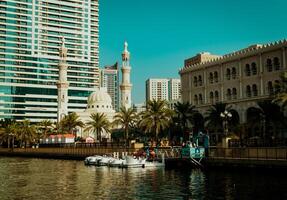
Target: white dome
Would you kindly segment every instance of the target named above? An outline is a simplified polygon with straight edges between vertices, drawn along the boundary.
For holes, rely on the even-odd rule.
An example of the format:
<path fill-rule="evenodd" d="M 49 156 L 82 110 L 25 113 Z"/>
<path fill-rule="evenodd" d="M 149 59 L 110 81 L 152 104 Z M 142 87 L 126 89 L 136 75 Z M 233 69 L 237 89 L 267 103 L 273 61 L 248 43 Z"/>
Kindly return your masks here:
<path fill-rule="evenodd" d="M 87 109 L 93 109 L 94 111 L 101 112 L 114 112 L 113 108 L 112 107 L 112 100 L 110 96 L 107 92 L 107 89 L 105 88 L 97 88 L 96 87 L 95 92 L 91 93 L 89 97 L 88 98 L 87 105 Z"/>
<path fill-rule="evenodd" d="M 112 102 L 110 95 L 107 93 L 106 88 L 96 88 L 95 92 L 91 93 L 89 97 L 88 98 L 88 105 L 92 104 L 99 103 L 111 104 Z"/>

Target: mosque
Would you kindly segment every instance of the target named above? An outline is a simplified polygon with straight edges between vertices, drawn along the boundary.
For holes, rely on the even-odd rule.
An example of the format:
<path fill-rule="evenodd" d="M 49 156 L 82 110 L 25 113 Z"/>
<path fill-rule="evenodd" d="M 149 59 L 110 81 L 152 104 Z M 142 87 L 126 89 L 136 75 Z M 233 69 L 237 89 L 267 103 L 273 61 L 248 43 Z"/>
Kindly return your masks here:
<path fill-rule="evenodd" d="M 100 114 L 104 113 L 109 121 L 112 122 L 114 117 L 116 113 L 112 105 L 112 100 L 110 96 L 107 92 L 107 88 L 99 87 L 100 88 L 95 88 L 95 92 L 91 93 L 87 100 L 87 105 L 86 109 L 77 113 L 82 121 L 86 123 L 91 120 L 90 118 L 91 114 L 96 113 L 100 113 Z M 128 44 L 126 41 L 124 44 L 124 50 L 122 53 L 122 65 L 121 69 L 122 75 L 122 81 L 120 86 L 121 96 L 121 107 L 131 108 L 131 93 L 132 85 L 130 82 L 130 75 L 131 67 L 129 62 L 130 58 L 130 54 L 128 50 Z M 62 102 L 58 104 L 58 123 L 61 119 L 61 116 L 67 115 L 67 101 L 68 103 L 67 88 L 68 84 L 66 76 L 67 72 L 67 68 L 65 62 L 65 58 L 66 54 L 63 56 L 61 52 L 67 52 L 63 42 L 60 50 L 60 56 L 62 55 L 59 66 L 60 72 L 59 76 L 58 93 L 58 102 Z M 85 138 L 90 137 L 94 137 L 94 133 L 84 131 L 84 129 L 79 129 L 77 134 Z M 110 133 L 102 132 L 101 137 L 108 140 L 112 139 Z"/>

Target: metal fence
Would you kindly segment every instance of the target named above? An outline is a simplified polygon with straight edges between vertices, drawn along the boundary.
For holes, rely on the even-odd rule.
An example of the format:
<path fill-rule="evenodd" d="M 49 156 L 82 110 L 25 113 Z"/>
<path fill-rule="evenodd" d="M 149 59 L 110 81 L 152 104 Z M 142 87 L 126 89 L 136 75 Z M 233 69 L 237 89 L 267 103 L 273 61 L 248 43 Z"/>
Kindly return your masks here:
<path fill-rule="evenodd" d="M 223 158 L 244 159 L 249 159 L 278 160 L 287 160 L 287 149 L 286 147 L 282 148 L 270 147 L 263 147 L 233 148 L 223 148 L 215 147 L 209 149 L 209 155 L 207 155 L 211 158 Z"/>

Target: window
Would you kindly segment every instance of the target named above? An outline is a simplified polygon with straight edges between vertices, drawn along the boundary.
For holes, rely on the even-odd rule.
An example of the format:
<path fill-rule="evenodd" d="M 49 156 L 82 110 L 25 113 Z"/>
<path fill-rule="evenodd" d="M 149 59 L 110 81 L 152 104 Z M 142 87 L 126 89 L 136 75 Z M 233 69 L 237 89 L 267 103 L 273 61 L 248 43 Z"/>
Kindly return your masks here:
<path fill-rule="evenodd" d="M 268 72 L 271 72 L 272 70 L 272 60 L 271 59 L 267 59 L 266 62 L 266 67 Z"/>
<path fill-rule="evenodd" d="M 198 96 L 196 95 L 194 95 L 194 104 L 197 105 L 198 105 Z"/>
<path fill-rule="evenodd" d="M 273 89 L 273 85 L 271 81 L 269 81 L 267 85 L 268 94 L 271 95 L 273 95 L 274 91 Z"/>
<path fill-rule="evenodd" d="M 252 85 L 252 90 L 253 96 L 258 96 L 258 94 L 257 85 L 255 84 Z"/>
<path fill-rule="evenodd" d="M 257 73 L 257 68 L 256 63 L 253 62 L 251 65 L 252 73 L 252 75 L 256 75 Z"/>
<path fill-rule="evenodd" d="M 230 80 L 231 72 L 229 68 L 227 69 L 226 70 L 226 79 L 229 80 Z"/>
<path fill-rule="evenodd" d="M 237 99 L 237 92 L 236 88 L 233 88 L 232 91 L 232 95 L 233 99 Z"/>
<path fill-rule="evenodd" d="M 209 77 L 209 83 L 212 84 L 213 82 L 213 73 L 210 72 Z"/>
<path fill-rule="evenodd" d="M 202 94 L 199 94 L 199 104 L 203 104 L 203 99 Z"/>
<path fill-rule="evenodd" d="M 210 92 L 210 96 L 209 94 L 210 98 L 209 96 L 210 100 L 210 103 L 213 104 L 214 100 L 214 96 L 213 92 Z"/>
<path fill-rule="evenodd" d="M 198 83 L 197 77 L 194 77 L 194 86 L 197 87 Z"/>
<path fill-rule="evenodd" d="M 219 100 L 219 92 L 217 91 L 215 91 L 215 96 L 214 94 L 215 98 L 215 102 L 218 102 Z"/>
<path fill-rule="evenodd" d="M 234 66 L 232 69 L 232 79 L 236 79 L 236 68 Z"/>
<path fill-rule="evenodd" d="M 198 80 L 199 87 L 200 86 L 202 86 L 203 82 L 201 75 L 199 75 Z"/>
<path fill-rule="evenodd" d="M 214 73 L 214 80 L 217 84 L 218 80 L 218 72 L 216 70 Z"/>
<path fill-rule="evenodd" d="M 250 76 L 251 74 L 250 65 L 248 64 L 246 64 L 245 69 L 245 74 L 246 76 Z"/>
<path fill-rule="evenodd" d="M 227 100 L 231 100 L 231 89 L 227 89 Z"/>
<path fill-rule="evenodd" d="M 251 97 L 251 88 L 248 84 L 246 87 L 246 97 Z"/>
<path fill-rule="evenodd" d="M 279 58 L 278 57 L 274 57 L 273 62 L 275 71 L 276 70 L 280 70 L 280 65 Z"/>

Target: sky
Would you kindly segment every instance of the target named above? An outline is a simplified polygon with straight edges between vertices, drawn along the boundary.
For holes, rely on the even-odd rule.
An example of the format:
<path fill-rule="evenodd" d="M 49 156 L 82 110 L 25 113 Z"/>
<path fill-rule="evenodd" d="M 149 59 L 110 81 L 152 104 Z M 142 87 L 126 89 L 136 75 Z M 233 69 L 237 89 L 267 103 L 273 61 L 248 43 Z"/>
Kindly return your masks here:
<path fill-rule="evenodd" d="M 100 18 L 100 67 L 113 64 L 117 61 L 121 64 L 121 53 L 124 47 L 124 41 L 128 41 L 128 47 L 131 54 L 131 81 L 133 85 L 132 96 L 133 103 L 144 103 L 145 99 L 145 81 L 149 78 L 180 78 L 178 72 L 181 67 L 183 67 L 184 59 L 191 57 L 200 52 L 208 52 L 218 55 L 223 55 L 246 47 L 253 44 L 267 43 L 287 38 L 287 0 L 175 0 L 99 0 Z"/>

